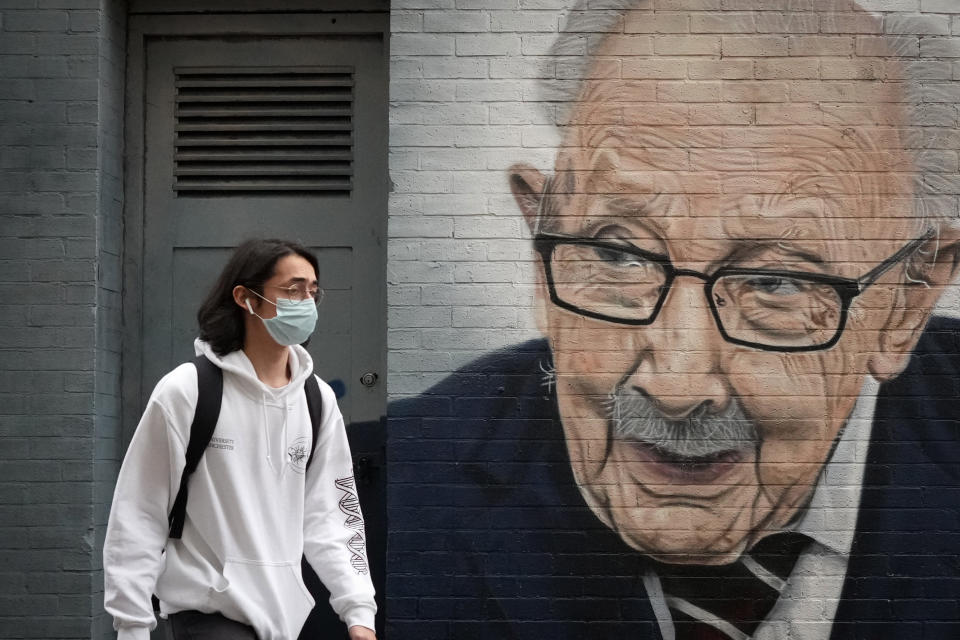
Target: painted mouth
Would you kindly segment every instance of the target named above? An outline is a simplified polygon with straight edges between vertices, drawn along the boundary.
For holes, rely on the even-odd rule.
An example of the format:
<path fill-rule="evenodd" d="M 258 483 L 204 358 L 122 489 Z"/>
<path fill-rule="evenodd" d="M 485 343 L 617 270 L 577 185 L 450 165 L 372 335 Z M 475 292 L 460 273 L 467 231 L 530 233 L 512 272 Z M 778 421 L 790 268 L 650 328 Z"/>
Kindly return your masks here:
<path fill-rule="evenodd" d="M 715 482 L 735 469 L 747 459 L 747 452 L 742 449 L 734 449 L 724 450 L 700 456 L 686 456 L 675 453 L 653 444 L 634 441 L 631 446 L 640 454 L 640 462 L 648 463 L 657 474 L 673 483 L 692 484 L 705 484 Z"/>

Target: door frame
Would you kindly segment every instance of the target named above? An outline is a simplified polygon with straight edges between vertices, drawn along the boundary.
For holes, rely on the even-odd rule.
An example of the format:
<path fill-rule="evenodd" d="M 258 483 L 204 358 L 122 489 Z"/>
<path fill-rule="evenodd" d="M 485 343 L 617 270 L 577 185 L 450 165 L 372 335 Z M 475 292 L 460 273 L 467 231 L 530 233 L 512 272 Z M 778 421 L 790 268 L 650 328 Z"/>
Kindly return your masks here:
<path fill-rule="evenodd" d="M 356 13 L 350 12 L 308 13 L 300 10 L 305 2 L 298 2 L 293 12 L 277 12 L 277 4 L 270 3 L 276 13 L 178 14 L 130 14 L 128 29 L 124 138 L 125 142 L 124 181 L 125 200 L 123 210 L 124 233 L 123 272 L 124 295 L 122 300 L 124 333 L 122 356 L 121 451 L 125 450 L 139 419 L 148 390 L 142 388 L 142 363 L 140 346 L 143 338 L 141 293 L 143 282 L 145 192 L 146 110 L 145 106 L 146 52 L 151 40 L 165 37 L 242 35 L 247 36 L 365 35 L 383 38 L 384 67 L 389 69 L 389 13 L 384 11 Z M 385 174 L 387 170 L 387 149 L 385 145 L 382 151 Z M 386 286 L 380 294 L 382 305 L 386 309 Z M 383 197 L 382 219 L 386 221 L 386 197 Z M 389 111 L 385 108 L 381 118 L 387 123 Z"/>

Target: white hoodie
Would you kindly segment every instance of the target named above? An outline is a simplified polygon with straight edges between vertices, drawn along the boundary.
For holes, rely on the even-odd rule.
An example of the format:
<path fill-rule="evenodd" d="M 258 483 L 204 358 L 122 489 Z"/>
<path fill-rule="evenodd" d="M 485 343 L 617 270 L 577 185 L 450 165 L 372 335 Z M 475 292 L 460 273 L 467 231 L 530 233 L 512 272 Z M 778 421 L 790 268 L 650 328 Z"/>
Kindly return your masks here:
<path fill-rule="evenodd" d="M 223 369 L 223 397 L 217 427 L 195 473 L 191 476 L 182 539 L 168 540 L 168 517 L 178 490 L 198 394 L 196 367 L 185 363 L 166 375 L 156 386 L 126 454 L 117 483 L 104 546 L 105 608 L 113 617 L 119 640 L 147 640 L 155 623 L 150 594 L 157 593 L 163 614 L 184 610 L 216 611 L 253 627 L 261 640 L 295 640 L 314 603 L 301 578 L 300 560 L 303 553 L 331 593 L 330 604 L 346 624 L 373 628 L 376 607 L 365 554 L 363 522 L 356 496 L 351 459 L 341 414 L 332 389 L 321 380 L 322 422 L 309 471 L 304 472 L 313 433 L 303 387 L 314 366 L 308 352 L 299 346 L 290 347 L 291 382 L 278 390 L 261 383 L 245 353 L 237 350 L 220 359 L 204 341 L 196 340 L 195 349 Z"/>

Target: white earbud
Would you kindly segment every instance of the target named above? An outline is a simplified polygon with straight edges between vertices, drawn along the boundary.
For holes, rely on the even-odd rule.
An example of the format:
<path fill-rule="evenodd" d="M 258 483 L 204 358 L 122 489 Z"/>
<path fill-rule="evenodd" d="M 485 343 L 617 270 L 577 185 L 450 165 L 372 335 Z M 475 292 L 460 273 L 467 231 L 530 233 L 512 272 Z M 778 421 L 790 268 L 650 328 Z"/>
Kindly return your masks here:
<path fill-rule="evenodd" d="M 249 299 L 248 297 L 245 301 L 247 307 L 251 315 L 255 315 L 255 312 L 254 312 L 250 303 Z"/>

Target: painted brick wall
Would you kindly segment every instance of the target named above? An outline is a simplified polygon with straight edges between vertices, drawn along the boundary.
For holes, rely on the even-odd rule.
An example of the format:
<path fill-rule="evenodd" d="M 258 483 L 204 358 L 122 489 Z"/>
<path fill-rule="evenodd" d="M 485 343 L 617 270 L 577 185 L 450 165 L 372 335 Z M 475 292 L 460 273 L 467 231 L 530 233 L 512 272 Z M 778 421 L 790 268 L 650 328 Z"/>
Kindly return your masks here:
<path fill-rule="evenodd" d="M 549 524 L 579 493 L 568 486 L 554 492 L 545 476 L 560 477 L 568 455 L 603 460 L 602 438 L 582 434 L 584 451 L 570 453 L 522 419 L 556 386 L 571 396 L 587 397 L 586 382 L 553 377 L 549 355 L 528 344 L 521 353 L 537 378 L 525 387 L 516 352 L 466 364 L 501 347 L 539 337 L 535 294 L 539 268 L 531 247 L 531 235 L 507 182 L 507 169 L 519 161 L 550 174 L 562 138 L 556 124 L 568 115 L 566 96 L 590 46 L 605 38 L 607 27 L 585 28 L 558 50 L 553 48 L 573 3 L 559 0 L 396 0 L 391 9 L 391 176 L 389 266 L 390 520 L 387 597 L 390 638 L 509 637 L 615 637 L 629 626 L 621 594 L 603 593 L 602 581 L 590 582 L 566 554 L 605 535 L 588 516 L 573 530 Z M 910 133 L 924 139 L 919 158 L 925 204 L 953 223 L 958 216 L 957 82 L 960 78 L 960 8 L 954 0 L 873 0 L 859 3 L 873 18 L 852 11 L 827 19 L 819 13 L 835 4 L 828 0 L 650 0 L 643 15 L 613 23 L 639 57 L 610 60 L 593 68 L 594 77 L 647 84 L 651 103 L 670 103 L 617 116 L 637 125 L 745 126 L 742 138 L 726 138 L 710 152 L 682 157 L 682 170 L 695 172 L 709 165 L 721 172 L 739 160 L 736 151 L 751 147 L 749 126 L 846 122 L 853 130 L 869 121 L 853 111 L 880 100 L 874 80 L 897 83 L 901 73 L 915 81 L 909 97 L 916 121 Z M 957 460 L 947 455 L 950 470 L 932 490 L 951 497 L 923 511 L 902 510 L 903 519 L 930 517 L 938 522 L 957 518 Z M 580 359 L 600 369 L 624 356 L 585 329 L 578 334 Z M 956 615 L 930 601 L 930 634 L 957 632 Z M 937 304 L 937 315 L 960 316 L 956 286 L 948 286 Z M 565 600 L 550 600 L 548 581 L 568 569 Z M 935 379 L 935 395 L 955 399 L 955 385 L 947 377 Z M 834 103 L 836 120 L 822 120 L 824 111 L 786 102 Z M 606 13 L 621 2 L 585 3 L 588 12 Z M 653 626 L 633 620 L 634 638 L 656 633 Z M 572 319 L 549 319 L 556 340 Z M 739 193 L 768 188 L 746 177 Z M 532 513 L 541 513 L 535 533 L 522 529 Z M 681 171 L 664 152 L 660 171 Z M 562 417 L 541 416 L 546 424 L 570 426 Z M 908 402 L 908 419 L 929 413 Z M 573 615 L 584 625 L 550 624 Z M 885 48 L 891 43 L 900 51 L 897 64 Z M 957 559 L 958 546 L 952 542 L 946 563 Z M 614 540 L 603 558 L 619 558 Z M 538 585 L 523 581 L 524 574 L 544 577 Z M 843 59 L 821 66 L 818 55 Z M 936 324 L 952 344 L 953 329 Z M 925 446 L 909 440 L 890 449 Z M 536 472 L 516 469 L 525 463 L 538 466 Z M 689 183 L 706 187 L 702 173 Z M 518 495 L 520 484 L 539 488 Z M 846 461 L 863 469 L 862 457 Z M 676 367 L 696 367 L 690 358 Z M 825 87 L 824 79 L 847 85 Z M 928 361 L 915 355 L 912 367 Z M 916 502 L 918 510 L 936 501 Z"/>
<path fill-rule="evenodd" d="M 85 0 L 28 0 L 0 5 L 0 51 L 4 59 L 0 97 L 0 167 L 0 281 L 5 292 L 0 330 L 0 436 L 3 440 L 0 473 L 0 636 L 12 638 L 106 638 L 100 618 L 102 606 L 99 541 L 106 517 L 107 489 L 103 483 L 116 463 L 117 379 L 119 372 L 119 306 L 121 118 L 124 8 L 116 3 Z"/>

